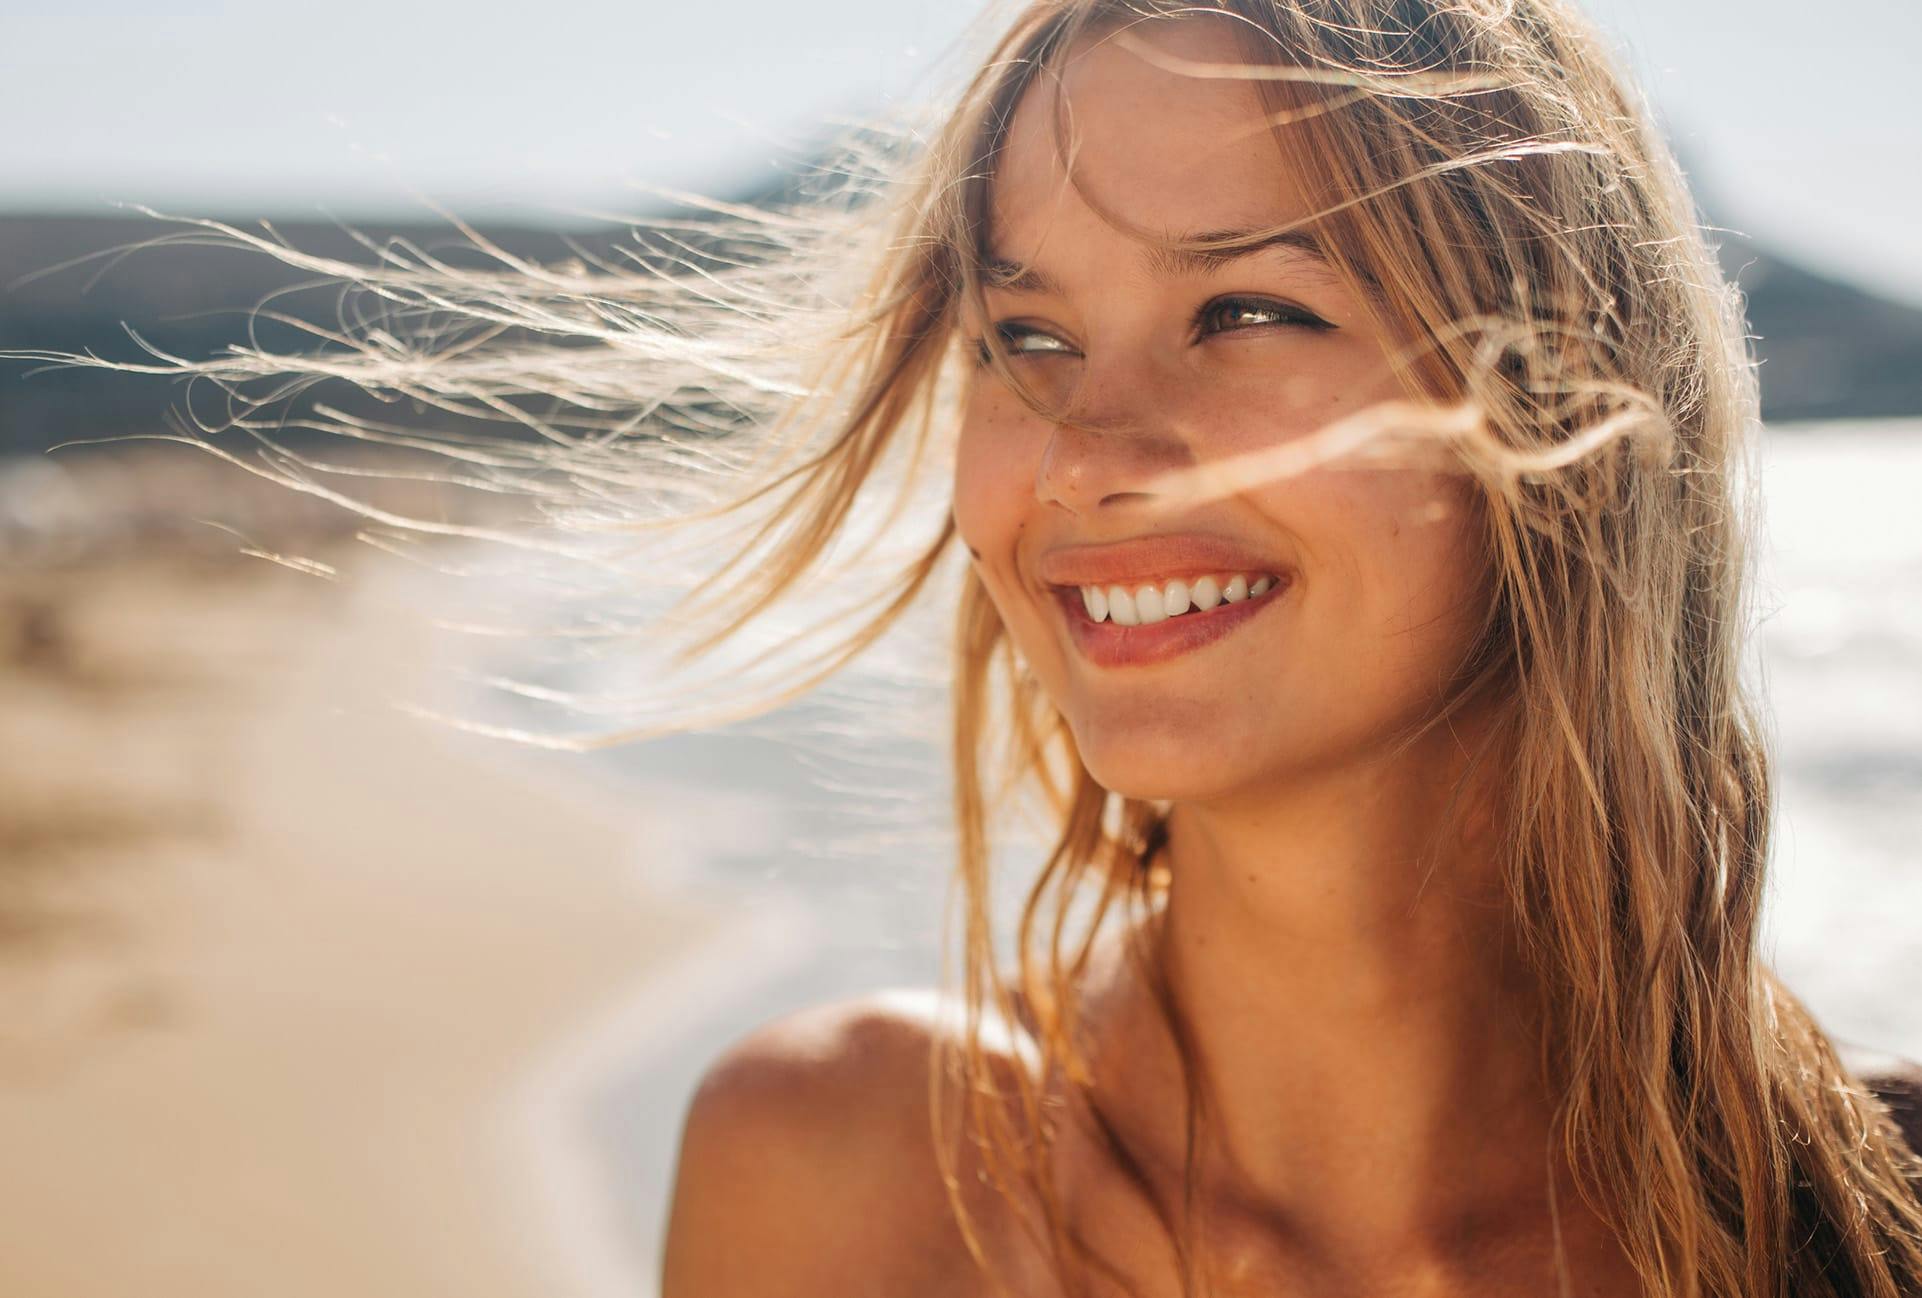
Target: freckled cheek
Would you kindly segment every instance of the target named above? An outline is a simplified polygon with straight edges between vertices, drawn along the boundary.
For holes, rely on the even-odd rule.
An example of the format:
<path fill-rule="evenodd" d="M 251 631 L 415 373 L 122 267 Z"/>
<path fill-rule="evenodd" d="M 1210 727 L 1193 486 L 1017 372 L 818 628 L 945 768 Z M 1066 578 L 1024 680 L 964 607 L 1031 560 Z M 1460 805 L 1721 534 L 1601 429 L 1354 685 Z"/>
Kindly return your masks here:
<path fill-rule="evenodd" d="M 1348 412 L 1353 398 L 1312 375 L 1277 375 L 1271 372 L 1241 383 L 1219 382 L 1201 390 L 1170 412 L 1177 427 L 1187 430 L 1187 439 L 1200 459 L 1213 459 L 1264 449 L 1312 432 Z"/>
<path fill-rule="evenodd" d="M 1397 567 L 1420 573 L 1424 581 L 1439 590 L 1457 590 L 1477 577 L 1481 562 L 1478 545 L 1479 533 L 1471 499 L 1460 481 L 1437 475 L 1408 472 L 1381 472 L 1384 488 L 1375 507 L 1383 516 L 1382 537 L 1390 559 Z"/>
<path fill-rule="evenodd" d="M 1023 435 L 1018 422 L 989 413 L 971 414 L 962 425 L 956 445 L 953 484 L 953 506 L 957 529 L 964 543 L 980 556 L 980 564 L 997 575 L 1011 573 L 1015 545 L 1036 503 L 1034 492 L 1040 444 Z"/>
<path fill-rule="evenodd" d="M 1372 611 L 1362 616 L 1399 626 L 1412 622 L 1427 625 L 1439 635 L 1453 618 L 1473 616 L 1469 607 L 1486 577 L 1475 516 L 1465 494 L 1443 478 L 1394 471 L 1364 472 L 1325 471 L 1311 474 L 1286 488 L 1274 488 L 1263 494 L 1259 505 L 1297 531 L 1308 551 L 1330 569 L 1325 575 Z"/>
<path fill-rule="evenodd" d="M 1288 353 L 1251 347 L 1245 356 L 1231 355 L 1208 374 L 1206 383 L 1196 383 L 1181 406 L 1188 425 L 1209 431 L 1211 441 L 1230 451 L 1248 450 L 1310 432 L 1366 407 L 1401 395 L 1398 385 L 1377 356 L 1340 350 L 1304 350 Z"/>

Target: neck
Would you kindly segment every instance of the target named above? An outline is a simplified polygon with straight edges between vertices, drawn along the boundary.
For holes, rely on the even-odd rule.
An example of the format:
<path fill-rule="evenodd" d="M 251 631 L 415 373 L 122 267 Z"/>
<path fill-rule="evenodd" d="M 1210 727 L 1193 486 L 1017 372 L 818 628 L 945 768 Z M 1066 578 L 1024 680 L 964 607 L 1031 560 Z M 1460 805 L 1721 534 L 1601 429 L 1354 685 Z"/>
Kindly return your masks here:
<path fill-rule="evenodd" d="M 1537 995 L 1515 948 L 1484 806 L 1451 826 L 1445 815 L 1467 757 L 1445 726 L 1438 742 L 1380 762 L 1321 773 L 1231 805 L 1178 805 L 1169 817 L 1170 891 L 1146 935 L 1195 1064 L 1205 1114 L 1200 1180 L 1216 1207 L 1290 1224 L 1330 1241 L 1398 1241 L 1410 1248 L 1458 1234 L 1463 1218 L 1486 1218 L 1492 1201 L 1533 1203 L 1545 1190 L 1549 1096 L 1541 1078 Z M 1127 1053 L 1128 1094 L 1107 1097 L 1147 1157 L 1179 1183 L 1183 1159 L 1179 1060 L 1161 1015 L 1138 996 L 1111 1045 Z"/>

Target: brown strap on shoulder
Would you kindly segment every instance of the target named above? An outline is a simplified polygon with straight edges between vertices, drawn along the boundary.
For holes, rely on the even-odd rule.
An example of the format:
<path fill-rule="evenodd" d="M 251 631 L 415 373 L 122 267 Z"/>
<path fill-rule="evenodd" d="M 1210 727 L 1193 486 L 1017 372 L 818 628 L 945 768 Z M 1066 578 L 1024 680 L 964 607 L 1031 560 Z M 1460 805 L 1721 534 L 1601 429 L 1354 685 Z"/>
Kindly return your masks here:
<path fill-rule="evenodd" d="M 1838 1056 L 1845 1068 L 1886 1106 L 1912 1151 L 1922 1156 L 1922 1064 L 1898 1056 L 1837 1043 Z"/>
<path fill-rule="evenodd" d="M 1913 1152 L 1922 1155 L 1922 1069 L 1918 1069 L 1903 1077 L 1864 1079 L 1871 1089 L 1886 1105 Z"/>

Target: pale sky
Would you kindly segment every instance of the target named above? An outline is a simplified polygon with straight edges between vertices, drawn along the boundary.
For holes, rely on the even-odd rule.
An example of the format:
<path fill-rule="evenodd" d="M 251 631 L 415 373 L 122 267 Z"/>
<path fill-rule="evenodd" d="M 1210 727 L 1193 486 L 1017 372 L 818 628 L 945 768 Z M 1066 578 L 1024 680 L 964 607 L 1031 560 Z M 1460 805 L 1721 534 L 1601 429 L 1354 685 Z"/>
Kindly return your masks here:
<path fill-rule="evenodd" d="M 826 117 L 865 115 L 927 96 L 941 56 L 980 12 L 972 0 L 734 0 L 727 4 L 597 0 L 446 6 L 388 0 L 332 0 L 325 6 L 218 0 L 0 0 L 0 162 L 6 210 L 108 211 L 115 200 L 198 214 L 363 217 L 420 211 L 419 194 L 478 219 L 565 209 L 644 210 L 633 180 L 726 192 L 792 156 Z M 1722 222 L 1875 290 L 1922 303 L 1922 118 L 1913 101 L 1922 19 L 1919 0 L 1581 0 L 1629 54 Z"/>

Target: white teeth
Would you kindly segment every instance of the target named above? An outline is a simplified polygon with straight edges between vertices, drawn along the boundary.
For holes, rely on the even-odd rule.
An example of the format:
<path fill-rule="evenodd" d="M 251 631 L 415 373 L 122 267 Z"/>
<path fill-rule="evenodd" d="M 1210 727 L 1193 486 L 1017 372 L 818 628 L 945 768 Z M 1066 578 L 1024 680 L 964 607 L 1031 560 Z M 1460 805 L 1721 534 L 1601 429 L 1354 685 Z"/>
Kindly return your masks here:
<path fill-rule="evenodd" d="M 1154 586 L 1144 586 L 1137 589 L 1133 595 L 1138 619 L 1141 625 L 1150 625 L 1165 620 L 1168 615 L 1165 610 L 1161 591 Z"/>
<path fill-rule="evenodd" d="M 1085 610 L 1092 622 L 1110 621 L 1119 626 L 1149 625 L 1188 613 L 1191 609 L 1206 612 L 1224 603 L 1235 603 L 1267 594 L 1278 586 L 1278 578 L 1263 573 L 1250 580 L 1248 574 L 1235 574 L 1223 579 L 1204 575 L 1191 584 L 1178 578 L 1161 586 L 1145 585 L 1135 588 L 1088 586 L 1080 587 Z"/>

